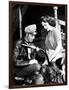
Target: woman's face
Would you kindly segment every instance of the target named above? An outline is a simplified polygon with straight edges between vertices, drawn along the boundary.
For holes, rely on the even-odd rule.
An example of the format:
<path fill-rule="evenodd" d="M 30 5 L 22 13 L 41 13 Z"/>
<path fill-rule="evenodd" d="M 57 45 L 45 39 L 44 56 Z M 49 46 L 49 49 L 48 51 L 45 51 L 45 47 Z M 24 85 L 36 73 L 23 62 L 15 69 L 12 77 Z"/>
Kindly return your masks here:
<path fill-rule="evenodd" d="M 41 21 L 43 22 L 41 23 L 45 30 L 46 29 L 48 32 L 50 30 L 50 26 L 48 22 L 45 22 Z"/>

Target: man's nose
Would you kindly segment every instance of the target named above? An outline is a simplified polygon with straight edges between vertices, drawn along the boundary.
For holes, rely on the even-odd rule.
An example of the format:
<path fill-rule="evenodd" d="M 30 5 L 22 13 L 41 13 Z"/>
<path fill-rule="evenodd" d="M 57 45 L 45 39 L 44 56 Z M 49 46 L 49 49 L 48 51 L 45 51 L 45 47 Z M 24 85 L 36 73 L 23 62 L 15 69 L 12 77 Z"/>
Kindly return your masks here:
<path fill-rule="evenodd" d="M 46 22 L 44 25 L 45 26 L 47 26 Z"/>

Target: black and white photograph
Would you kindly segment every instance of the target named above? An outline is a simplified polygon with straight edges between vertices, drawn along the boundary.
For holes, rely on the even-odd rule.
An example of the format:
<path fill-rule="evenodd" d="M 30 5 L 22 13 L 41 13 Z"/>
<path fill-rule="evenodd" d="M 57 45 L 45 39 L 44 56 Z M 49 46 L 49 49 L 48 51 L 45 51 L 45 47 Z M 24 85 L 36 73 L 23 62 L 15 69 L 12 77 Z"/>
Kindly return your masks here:
<path fill-rule="evenodd" d="M 47 86 L 51 86 L 66 85 L 67 83 L 67 5 L 61 4 L 55 4 L 41 3 L 23 2 L 19 2 L 9 1 L 9 86 L 10 88 L 29 87 L 34 87 Z"/>

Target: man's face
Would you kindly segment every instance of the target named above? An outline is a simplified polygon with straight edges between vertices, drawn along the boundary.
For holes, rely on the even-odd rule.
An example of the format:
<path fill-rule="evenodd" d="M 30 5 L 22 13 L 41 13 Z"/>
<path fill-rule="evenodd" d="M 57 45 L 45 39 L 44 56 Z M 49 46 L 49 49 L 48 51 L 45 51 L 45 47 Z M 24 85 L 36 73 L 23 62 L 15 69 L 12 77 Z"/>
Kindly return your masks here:
<path fill-rule="evenodd" d="M 29 34 L 28 35 L 28 40 L 29 42 L 33 42 L 34 38 L 35 40 L 35 35 L 31 33 Z"/>

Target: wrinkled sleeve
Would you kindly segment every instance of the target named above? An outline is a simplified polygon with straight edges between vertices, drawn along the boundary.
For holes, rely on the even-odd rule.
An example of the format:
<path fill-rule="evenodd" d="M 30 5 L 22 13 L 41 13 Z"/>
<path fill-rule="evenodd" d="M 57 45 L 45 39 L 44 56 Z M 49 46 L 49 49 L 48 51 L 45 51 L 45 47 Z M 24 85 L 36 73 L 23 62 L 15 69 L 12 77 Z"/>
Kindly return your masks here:
<path fill-rule="evenodd" d="M 13 60 L 16 65 L 17 61 L 18 56 L 19 58 L 20 50 L 19 49 L 21 48 L 21 44 L 22 42 L 21 41 L 17 41 L 13 51 Z"/>
<path fill-rule="evenodd" d="M 61 33 L 60 29 L 56 29 L 54 30 L 55 34 L 54 32 L 56 40 L 57 42 L 61 41 Z"/>

